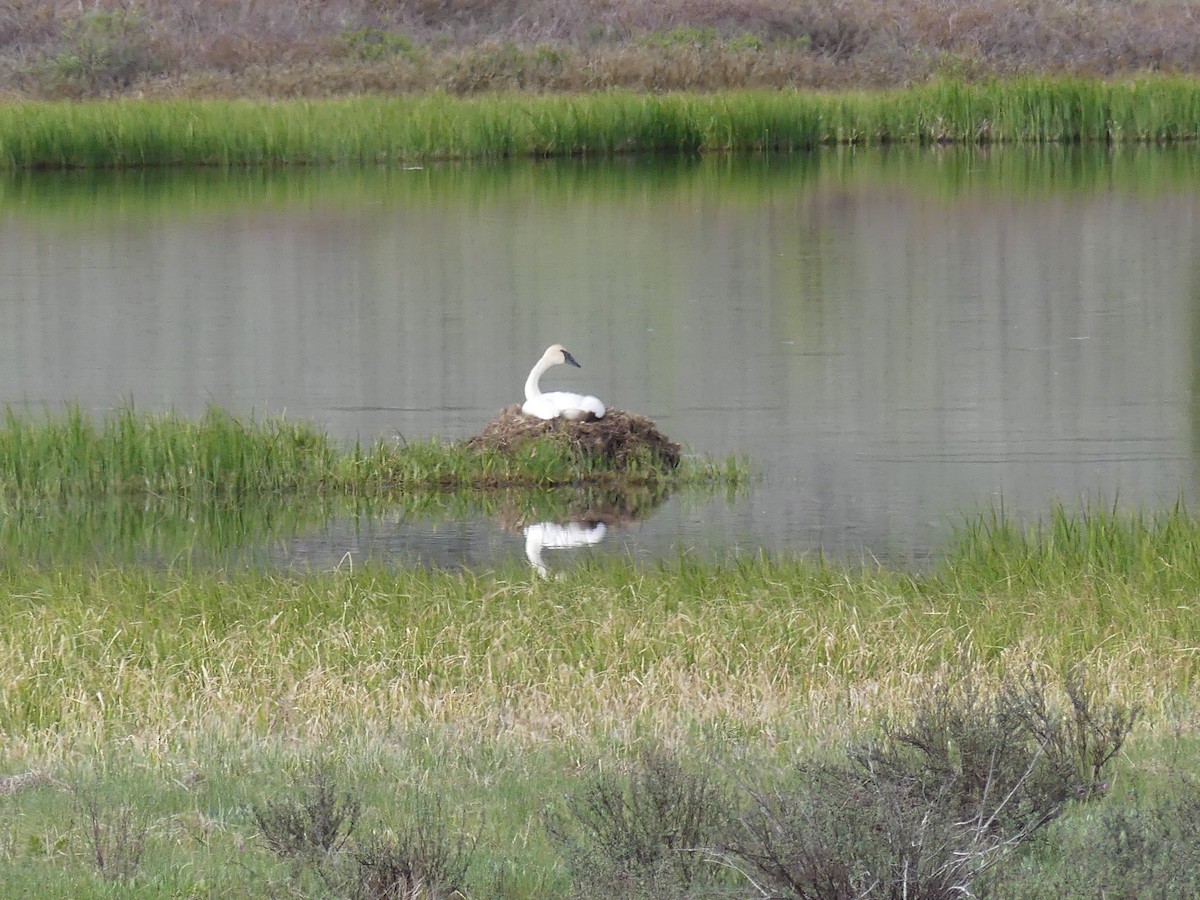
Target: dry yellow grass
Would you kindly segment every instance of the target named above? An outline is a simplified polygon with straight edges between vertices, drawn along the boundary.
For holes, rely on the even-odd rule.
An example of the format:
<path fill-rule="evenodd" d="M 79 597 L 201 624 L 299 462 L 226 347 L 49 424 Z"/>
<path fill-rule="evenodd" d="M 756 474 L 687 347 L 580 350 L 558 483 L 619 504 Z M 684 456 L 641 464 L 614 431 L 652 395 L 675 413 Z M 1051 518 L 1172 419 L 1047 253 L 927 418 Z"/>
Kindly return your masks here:
<path fill-rule="evenodd" d="M 803 567 L 765 565 L 733 571 L 583 573 L 551 584 L 464 575 L 338 573 L 296 579 L 254 575 L 230 577 L 114 571 L 97 575 L 9 573 L 4 586 L 9 597 L 0 632 L 0 714 L 10 755 L 36 765 L 71 747 L 102 747 L 116 740 L 158 757 L 213 737 L 252 744 L 282 741 L 318 745 L 349 731 L 363 737 L 428 727 L 530 747 L 546 742 L 626 744 L 640 734 L 680 743 L 703 729 L 724 729 L 769 741 L 823 741 L 837 738 L 907 704 L 938 673 L 977 670 L 992 678 L 1031 664 L 1060 674 L 1081 661 L 1128 701 L 1146 706 L 1148 723 L 1167 723 L 1198 671 L 1200 636 L 1190 610 L 1168 597 L 1128 589 L 1106 600 L 1094 589 L 968 596 L 892 575 L 840 576 Z"/>

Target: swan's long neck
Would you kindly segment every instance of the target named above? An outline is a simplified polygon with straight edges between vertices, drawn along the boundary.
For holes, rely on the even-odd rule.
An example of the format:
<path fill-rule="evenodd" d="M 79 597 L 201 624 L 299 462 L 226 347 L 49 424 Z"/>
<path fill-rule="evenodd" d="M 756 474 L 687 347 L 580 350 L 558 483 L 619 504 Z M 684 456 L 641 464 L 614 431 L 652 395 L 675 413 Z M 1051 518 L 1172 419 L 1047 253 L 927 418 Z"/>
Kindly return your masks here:
<path fill-rule="evenodd" d="M 526 400 L 531 400 L 542 395 L 539 385 L 540 376 L 554 364 L 544 357 L 531 369 L 525 385 L 524 390 Z"/>

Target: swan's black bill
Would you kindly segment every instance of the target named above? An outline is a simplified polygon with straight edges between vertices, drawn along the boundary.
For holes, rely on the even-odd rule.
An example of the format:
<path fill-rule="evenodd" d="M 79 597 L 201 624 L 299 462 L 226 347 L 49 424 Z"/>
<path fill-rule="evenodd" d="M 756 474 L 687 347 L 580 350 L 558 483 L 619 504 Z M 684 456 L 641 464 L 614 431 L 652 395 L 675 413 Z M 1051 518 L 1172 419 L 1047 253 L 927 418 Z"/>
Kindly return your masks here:
<path fill-rule="evenodd" d="M 564 350 L 563 353 L 564 359 L 566 363 L 572 366 L 581 368 L 581 366 L 568 351 Z"/>

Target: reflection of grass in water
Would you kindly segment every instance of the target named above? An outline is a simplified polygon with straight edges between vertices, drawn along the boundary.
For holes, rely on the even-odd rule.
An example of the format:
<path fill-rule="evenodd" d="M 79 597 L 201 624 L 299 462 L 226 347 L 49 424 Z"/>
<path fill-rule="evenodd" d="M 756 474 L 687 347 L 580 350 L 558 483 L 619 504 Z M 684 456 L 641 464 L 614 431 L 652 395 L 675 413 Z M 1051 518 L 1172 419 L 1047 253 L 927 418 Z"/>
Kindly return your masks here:
<path fill-rule="evenodd" d="M 611 526 L 628 525 L 649 517 L 672 493 L 672 487 L 661 482 L 620 487 L 596 485 L 528 491 L 508 490 L 493 492 L 480 499 L 488 514 L 504 527 L 515 529 L 528 524 L 545 521 L 561 522 L 578 521 L 602 522 Z M 706 494 L 711 492 L 702 485 L 688 489 L 689 495 Z"/>
<path fill-rule="evenodd" d="M 67 564 L 77 561 L 107 563 L 146 563 L 154 566 L 227 561 L 231 554 L 245 553 L 324 528 L 334 519 L 369 520 L 433 524 L 487 518 L 511 530 L 536 521 L 592 520 L 620 526 L 646 517 L 671 494 L 675 486 L 661 481 L 628 485 L 587 485 L 534 489 L 392 491 L 380 496 L 359 496 L 264 493 L 251 497 L 193 496 L 181 498 L 146 493 L 86 496 L 65 492 L 57 496 L 14 496 L 0 500 L 0 561 L 10 564 Z M 689 489 L 691 495 L 716 489 L 700 486 Z"/>
<path fill-rule="evenodd" d="M 265 498 L 249 503 L 214 500 L 182 500 L 147 497 L 138 498 L 104 497 L 96 499 L 66 498 L 8 504 L 0 518 L 0 561 L 25 564 L 67 564 L 78 561 L 94 561 L 107 564 L 127 562 L 166 565 L 204 560 L 218 561 L 230 552 L 258 548 L 277 538 L 287 538 L 323 524 L 349 504 L 320 499 L 300 501 Z"/>
<path fill-rule="evenodd" d="M 875 151 L 833 149 L 785 158 L 764 155 L 578 160 L 496 163 L 483 166 L 431 166 L 419 171 L 397 172 L 376 167 L 291 168 L 255 170 L 221 168 L 0 174 L 0 204 L 23 224 L 43 223 L 60 229 L 76 222 L 93 227 L 99 221 L 176 221 L 251 211 L 318 210 L 328 214 L 354 209 L 470 209 L 520 201 L 550 204 L 593 204 L 617 208 L 651 198 L 665 206 L 714 202 L 733 207 L 760 207 L 771 194 L 817 194 L 828 190 L 866 192 L 879 187 L 947 199 L 991 194 L 1035 198 L 1117 190 L 1148 197 L 1191 190 L 1200 172 L 1200 161 L 1188 145 L 1115 146 L 1045 145 L 1036 148 L 892 147 Z"/>

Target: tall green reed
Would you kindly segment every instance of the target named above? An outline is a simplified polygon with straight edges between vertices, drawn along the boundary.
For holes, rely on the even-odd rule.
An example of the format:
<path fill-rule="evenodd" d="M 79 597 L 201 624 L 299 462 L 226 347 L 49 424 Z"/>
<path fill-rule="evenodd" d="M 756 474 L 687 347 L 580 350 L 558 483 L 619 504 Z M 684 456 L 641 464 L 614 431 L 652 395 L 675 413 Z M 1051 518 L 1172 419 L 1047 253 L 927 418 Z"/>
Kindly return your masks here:
<path fill-rule="evenodd" d="M 1200 137 L 1200 84 L 1191 79 L 1158 77 L 1116 82 L 1058 78 L 1025 78 L 976 84 L 942 81 L 896 90 L 831 94 L 799 91 L 653 95 L 618 92 L 570 96 L 501 94 L 459 98 L 437 93 L 417 96 L 365 96 L 341 100 L 272 102 L 193 100 L 14 104 L 0 108 L 0 164 L 9 168 L 125 168 L 179 165 L 296 165 L 337 163 L 396 163 L 440 159 L 496 159 L 517 156 L 606 156 L 634 152 L 801 151 L 833 144 L 1190 141 Z"/>
<path fill-rule="evenodd" d="M 1168 593 L 1191 592 L 1200 586 L 1200 524 L 1181 501 L 1169 509 L 1153 513 L 1089 506 L 1074 510 L 1057 503 L 1045 519 L 1027 527 L 1018 526 L 1000 507 L 966 522 L 948 554 L 943 569 L 947 577 L 974 590 L 1006 586 L 1009 590 L 1052 589 L 1084 584 L 1101 584 L 1110 587 L 1135 585 Z"/>
<path fill-rule="evenodd" d="M 46 416 L 39 420 L 7 409 L 0 432 L 0 484 L 13 496 L 101 495 L 140 492 L 184 498 L 209 495 L 226 496 L 317 488 L 333 468 L 336 451 L 326 437 L 309 426 L 280 419 L 262 422 L 242 421 L 214 407 L 194 422 L 173 414 L 145 415 L 128 406 L 98 423 L 74 406 L 61 417 Z"/>

